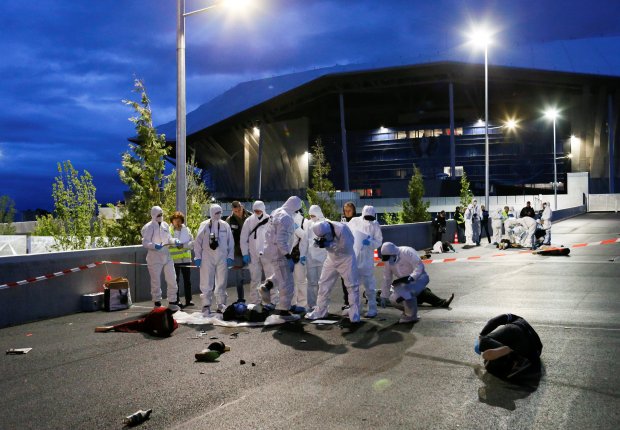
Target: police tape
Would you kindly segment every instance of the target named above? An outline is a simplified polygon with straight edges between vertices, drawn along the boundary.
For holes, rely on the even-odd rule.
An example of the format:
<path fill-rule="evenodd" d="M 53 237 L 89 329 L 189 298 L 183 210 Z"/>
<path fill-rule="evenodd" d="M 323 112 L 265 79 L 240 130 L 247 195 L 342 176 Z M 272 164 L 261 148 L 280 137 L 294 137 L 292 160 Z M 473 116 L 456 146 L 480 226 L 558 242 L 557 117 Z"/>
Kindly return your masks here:
<path fill-rule="evenodd" d="M 54 278 L 77 272 L 94 268 L 105 263 L 101 262 L 96 262 L 74 268 L 68 269 L 53 273 L 31 278 L 25 280 L 14 282 L 10 282 L 0 285 L 0 289 L 4 289 L 23 285 L 37 282 Z"/>
<path fill-rule="evenodd" d="M 121 265 L 148 266 L 146 263 L 137 263 L 117 261 L 108 261 L 104 260 L 73 268 L 60 271 L 15 282 L 9 282 L 4 284 L 0 284 L 0 289 L 4 289 L 38 282 L 90 269 L 102 265 L 110 264 Z M 504 257 L 516 254 L 511 252 L 494 254 L 488 256 L 475 256 L 456 258 L 430 259 L 421 260 L 424 264 L 447 263 L 473 261 L 488 258 Z M 569 248 L 581 248 L 591 246 L 614 244 L 620 242 L 620 238 L 616 238 L 588 243 L 577 243 L 569 246 Z M 378 251 L 374 249 L 374 255 L 375 267 L 381 267 L 386 264 L 378 257 Z M 517 254 L 530 254 L 536 252 L 529 250 L 520 250 Z M 194 265 L 188 265 L 189 268 L 199 268 Z M 232 267 L 236 269 L 242 268 L 239 266 Z"/>
<path fill-rule="evenodd" d="M 489 258 L 493 258 L 511 256 L 521 254 L 535 254 L 537 251 L 527 250 L 522 250 L 515 252 L 499 253 L 486 256 L 474 256 L 455 258 L 431 259 L 427 259 L 421 260 L 425 264 L 448 263 L 474 261 Z M 580 248 L 601 245 L 607 245 L 620 242 L 620 238 L 613 239 L 609 239 L 596 242 L 584 243 L 576 243 L 569 246 L 568 248 Z M 385 266 L 384 264 L 378 256 L 377 249 L 374 253 L 375 267 Z M 550 248 L 553 249 L 561 249 L 559 248 Z"/>

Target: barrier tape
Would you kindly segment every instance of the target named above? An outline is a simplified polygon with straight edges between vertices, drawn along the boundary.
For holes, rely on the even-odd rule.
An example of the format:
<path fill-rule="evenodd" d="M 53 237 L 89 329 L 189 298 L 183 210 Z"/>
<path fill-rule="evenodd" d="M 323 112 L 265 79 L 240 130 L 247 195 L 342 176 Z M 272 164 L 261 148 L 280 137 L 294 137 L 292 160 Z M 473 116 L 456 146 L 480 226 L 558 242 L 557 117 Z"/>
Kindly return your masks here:
<path fill-rule="evenodd" d="M 15 282 L 9 282 L 4 284 L 0 284 L 0 289 L 4 289 L 38 282 L 94 268 L 101 265 L 111 264 L 124 265 L 147 266 L 147 263 L 137 263 L 117 261 L 100 261 L 85 265 L 52 273 Z M 491 255 L 487 257 L 479 256 L 473 256 L 457 258 L 431 259 L 421 260 L 424 264 L 447 263 L 473 261 L 485 258 L 503 257 L 516 254 L 511 253 L 499 253 Z M 620 238 L 615 238 L 589 243 L 575 243 L 568 248 L 581 248 L 589 246 L 606 245 L 620 242 Z M 374 249 L 374 258 L 376 268 L 386 265 L 378 256 L 378 251 Z M 517 254 L 531 254 L 537 251 L 523 250 Z M 186 267 L 194 268 L 198 268 L 196 265 Z M 233 268 L 240 268 L 238 265 Z"/>

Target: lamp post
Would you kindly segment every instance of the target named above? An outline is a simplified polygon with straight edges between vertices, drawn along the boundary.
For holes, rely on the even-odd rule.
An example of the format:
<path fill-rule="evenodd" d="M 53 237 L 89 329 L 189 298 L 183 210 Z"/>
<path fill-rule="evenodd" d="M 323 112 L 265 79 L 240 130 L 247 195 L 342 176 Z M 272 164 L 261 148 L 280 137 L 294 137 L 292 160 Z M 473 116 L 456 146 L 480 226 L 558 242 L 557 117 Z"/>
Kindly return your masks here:
<path fill-rule="evenodd" d="M 176 186 L 176 209 L 187 215 L 187 197 L 186 193 L 187 183 L 186 176 L 187 172 L 186 163 L 186 81 L 185 58 L 185 17 L 200 13 L 215 8 L 226 0 L 219 1 L 215 4 L 189 12 L 185 13 L 185 0 L 177 0 L 177 98 L 176 121 L 176 161 L 177 165 Z"/>
<path fill-rule="evenodd" d="M 558 111 L 554 108 L 550 108 L 545 111 L 545 116 L 553 121 L 553 148 L 554 170 L 554 179 L 553 183 L 554 195 L 554 210 L 557 210 L 557 168 L 556 145 L 556 120 L 558 116 Z"/>
<path fill-rule="evenodd" d="M 488 118 L 488 47 L 491 42 L 489 30 L 484 29 L 480 29 L 472 33 L 471 37 L 471 41 L 484 48 L 485 81 L 485 207 L 489 208 L 489 151 Z"/>

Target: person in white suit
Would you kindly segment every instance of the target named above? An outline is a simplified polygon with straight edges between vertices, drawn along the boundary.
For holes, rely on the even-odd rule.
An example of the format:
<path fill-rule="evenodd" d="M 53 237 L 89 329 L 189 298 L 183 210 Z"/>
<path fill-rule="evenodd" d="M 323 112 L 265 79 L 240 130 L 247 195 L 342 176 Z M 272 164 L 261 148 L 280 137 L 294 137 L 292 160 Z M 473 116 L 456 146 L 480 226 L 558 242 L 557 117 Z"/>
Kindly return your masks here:
<path fill-rule="evenodd" d="M 308 308 L 311 309 L 315 307 L 317 302 L 318 284 L 324 263 L 327 257 L 327 253 L 326 249 L 313 246 L 316 236 L 311 228 L 316 224 L 326 220 L 319 205 L 312 205 L 309 209 L 310 218 L 308 228 L 308 248 L 306 264 L 307 276 L 307 300 Z"/>

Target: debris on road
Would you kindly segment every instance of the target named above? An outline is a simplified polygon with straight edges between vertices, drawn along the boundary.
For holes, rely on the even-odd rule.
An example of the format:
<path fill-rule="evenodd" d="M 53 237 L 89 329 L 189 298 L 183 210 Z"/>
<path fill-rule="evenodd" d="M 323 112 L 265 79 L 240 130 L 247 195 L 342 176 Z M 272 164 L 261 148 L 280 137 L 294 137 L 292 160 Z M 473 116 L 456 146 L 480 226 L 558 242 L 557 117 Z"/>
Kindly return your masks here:
<path fill-rule="evenodd" d="M 8 349 L 6 352 L 7 355 L 17 355 L 26 354 L 34 348 L 10 348 L 12 349 Z"/>
<path fill-rule="evenodd" d="M 125 417 L 124 424 L 129 427 L 137 425 L 149 419 L 151 412 L 152 414 L 152 409 L 145 410 L 147 411 L 142 410 L 138 410 L 138 411 L 129 416 Z"/>

